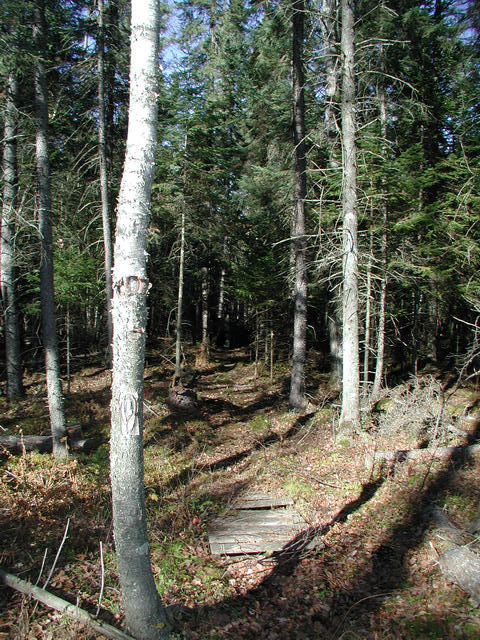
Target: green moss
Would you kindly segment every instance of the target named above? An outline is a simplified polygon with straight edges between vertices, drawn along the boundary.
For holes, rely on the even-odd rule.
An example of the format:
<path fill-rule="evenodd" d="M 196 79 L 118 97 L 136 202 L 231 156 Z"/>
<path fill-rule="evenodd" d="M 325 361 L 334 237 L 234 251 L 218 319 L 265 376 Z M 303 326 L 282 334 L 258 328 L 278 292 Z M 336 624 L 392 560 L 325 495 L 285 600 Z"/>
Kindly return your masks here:
<path fill-rule="evenodd" d="M 258 414 L 249 424 L 250 428 L 257 433 L 262 433 L 267 430 L 271 427 L 271 419 L 269 415 L 263 414 Z"/>
<path fill-rule="evenodd" d="M 414 620 L 408 621 L 407 626 L 409 633 L 408 638 L 422 640 L 444 640 L 445 638 L 452 637 L 450 634 L 448 621 L 435 616 L 428 614 Z"/>
<path fill-rule="evenodd" d="M 284 481 L 283 485 L 283 489 L 286 495 L 293 499 L 304 498 L 312 497 L 315 492 L 314 488 L 309 484 L 304 481 L 294 477 L 289 477 Z"/>

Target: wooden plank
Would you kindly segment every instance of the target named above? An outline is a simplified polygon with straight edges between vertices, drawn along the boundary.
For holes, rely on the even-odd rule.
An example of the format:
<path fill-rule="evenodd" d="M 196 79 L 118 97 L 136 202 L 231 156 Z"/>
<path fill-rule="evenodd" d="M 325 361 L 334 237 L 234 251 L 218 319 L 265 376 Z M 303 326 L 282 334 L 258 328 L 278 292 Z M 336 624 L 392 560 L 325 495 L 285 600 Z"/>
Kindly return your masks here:
<path fill-rule="evenodd" d="M 212 554 L 228 554 L 255 553 L 279 551 L 306 526 L 304 519 L 292 508 L 288 508 L 237 510 L 233 511 L 215 521 L 212 525 L 209 535 L 209 541 Z"/>
<path fill-rule="evenodd" d="M 216 520 L 212 529 L 212 533 L 220 531 L 248 531 L 253 528 L 268 529 L 285 527 L 288 529 L 303 524 L 303 519 L 292 509 L 286 509 L 284 510 L 271 510 L 267 511 L 257 510 L 234 512 Z"/>
<path fill-rule="evenodd" d="M 241 502 L 235 504 L 234 508 L 239 510 L 252 509 L 260 509 L 280 507 L 289 506 L 293 505 L 293 499 L 286 497 L 273 497 L 266 494 L 249 494 L 243 498 Z"/>
<path fill-rule="evenodd" d="M 257 543 L 255 541 L 243 542 L 211 542 L 210 547 L 212 555 L 232 555 L 265 553 L 279 551 L 283 548 L 288 541 L 281 545 L 278 541 L 267 542 L 263 540 Z"/>

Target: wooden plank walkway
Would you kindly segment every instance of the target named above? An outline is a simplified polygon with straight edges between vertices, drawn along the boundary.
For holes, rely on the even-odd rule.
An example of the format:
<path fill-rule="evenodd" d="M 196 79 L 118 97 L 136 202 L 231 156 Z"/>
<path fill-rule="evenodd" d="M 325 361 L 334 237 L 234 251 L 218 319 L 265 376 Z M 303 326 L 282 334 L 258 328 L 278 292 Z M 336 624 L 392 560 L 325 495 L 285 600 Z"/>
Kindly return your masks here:
<path fill-rule="evenodd" d="M 306 523 L 293 507 L 291 499 L 274 497 L 262 494 L 252 494 L 246 496 L 238 503 L 232 506 L 230 511 L 213 522 L 209 532 L 209 541 L 211 553 L 215 555 L 225 554 L 230 555 L 279 551 L 301 531 L 307 527 Z"/>

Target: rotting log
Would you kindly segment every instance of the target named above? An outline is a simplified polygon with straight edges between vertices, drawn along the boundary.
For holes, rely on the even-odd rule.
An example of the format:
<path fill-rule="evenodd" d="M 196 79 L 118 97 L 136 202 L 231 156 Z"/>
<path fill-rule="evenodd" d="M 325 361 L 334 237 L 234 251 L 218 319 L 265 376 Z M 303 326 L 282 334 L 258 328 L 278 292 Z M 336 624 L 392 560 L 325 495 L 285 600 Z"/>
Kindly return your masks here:
<path fill-rule="evenodd" d="M 25 452 L 37 451 L 41 453 L 52 453 L 52 435 L 2 435 L 0 438 L 0 455 L 3 450 L 15 455 L 21 455 Z M 92 438 L 84 438 L 79 425 L 67 426 L 67 442 L 68 450 L 84 452 L 92 450 L 98 443 L 98 439 Z"/>
<path fill-rule="evenodd" d="M 380 461 L 393 462 L 402 462 L 408 460 L 435 458 L 451 458 L 455 459 L 468 457 L 477 453 L 480 451 L 480 444 L 464 445 L 431 448 L 404 450 L 378 451 L 374 452 L 368 452 L 365 457 L 365 464 L 368 468 L 372 468 L 376 462 Z"/>
<path fill-rule="evenodd" d="M 456 527 L 449 519 L 445 512 L 438 507 L 434 507 L 431 512 L 431 517 L 435 525 L 432 535 L 436 538 L 436 543 L 440 550 L 438 561 L 438 565 L 444 577 L 451 582 L 455 583 L 462 589 L 469 594 L 477 607 L 480 605 L 480 557 L 473 544 L 476 540 L 468 531 L 464 531 Z"/>
<path fill-rule="evenodd" d="M 94 618 L 90 613 L 47 591 L 13 575 L 0 568 L 0 581 L 11 588 L 33 598 L 71 618 L 94 629 L 98 633 L 115 640 L 134 640 L 131 636 L 113 626 Z"/>

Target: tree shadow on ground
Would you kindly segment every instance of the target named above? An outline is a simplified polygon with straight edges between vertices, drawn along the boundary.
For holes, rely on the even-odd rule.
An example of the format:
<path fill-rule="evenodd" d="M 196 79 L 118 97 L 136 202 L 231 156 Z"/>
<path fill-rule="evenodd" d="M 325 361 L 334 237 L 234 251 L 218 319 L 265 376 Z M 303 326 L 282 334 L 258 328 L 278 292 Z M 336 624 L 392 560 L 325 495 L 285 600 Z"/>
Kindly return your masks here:
<path fill-rule="evenodd" d="M 268 408 L 272 409 L 285 400 L 280 393 L 264 393 L 254 402 L 245 407 L 231 402 L 227 400 L 219 399 L 209 399 L 201 400 L 201 407 L 209 414 L 213 415 L 225 412 L 229 412 L 231 419 L 240 418 L 247 419 L 257 412 Z"/>
<path fill-rule="evenodd" d="M 288 441 L 295 436 L 310 419 L 311 414 L 306 414 L 298 418 L 290 428 L 281 434 L 275 433 L 271 433 L 263 438 L 259 439 L 250 447 L 214 462 L 205 464 L 197 464 L 184 470 L 172 478 L 160 488 L 161 492 L 172 490 L 185 483 L 192 480 L 194 476 L 205 471 L 212 472 L 230 467 L 242 461 L 256 451 L 261 450 L 278 442 Z"/>
<path fill-rule="evenodd" d="M 460 459 L 458 454 L 444 463 L 444 468 L 431 477 L 427 471 L 421 491 L 411 493 L 405 517 L 387 531 L 380 544 L 366 561 L 361 562 L 347 584 L 336 584 L 334 561 L 330 558 L 324 561 L 323 556 L 328 550 L 306 552 L 307 543 L 320 535 L 324 535 L 333 525 L 345 523 L 348 517 L 369 501 L 386 480 L 384 476 L 367 484 L 358 498 L 347 505 L 326 525 L 309 529 L 287 545 L 277 556 L 277 564 L 271 573 L 252 591 L 229 598 L 214 605 L 196 608 L 183 613 L 177 618 L 179 629 L 183 624 L 188 637 L 197 638 L 215 631 L 218 637 L 251 638 L 255 637 L 301 639 L 316 637 L 336 638 L 345 637 L 374 637 L 373 615 L 381 606 L 383 601 L 404 586 L 409 577 L 405 565 L 407 554 L 421 543 L 429 523 L 428 509 L 431 504 L 442 500 L 457 472 L 467 464 L 467 458 Z M 337 535 L 335 540 L 341 548 L 336 548 L 334 558 L 351 553 L 350 540 Z M 429 630 L 437 630 L 439 621 L 426 622 L 423 628 L 424 637 L 443 638 L 439 635 L 429 636 Z M 478 439 L 479 424 L 470 436 L 469 443 Z M 222 629 L 226 626 L 226 633 L 222 636 Z M 389 476 L 395 473 L 392 467 Z"/>

